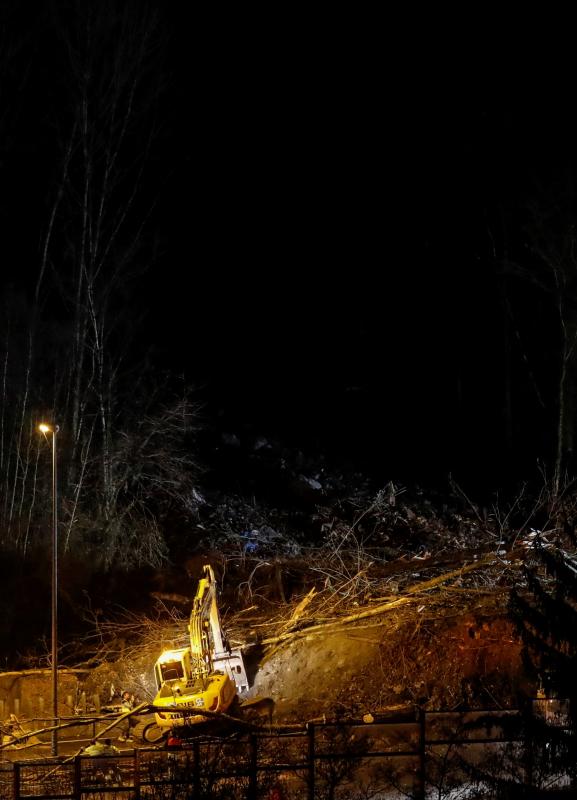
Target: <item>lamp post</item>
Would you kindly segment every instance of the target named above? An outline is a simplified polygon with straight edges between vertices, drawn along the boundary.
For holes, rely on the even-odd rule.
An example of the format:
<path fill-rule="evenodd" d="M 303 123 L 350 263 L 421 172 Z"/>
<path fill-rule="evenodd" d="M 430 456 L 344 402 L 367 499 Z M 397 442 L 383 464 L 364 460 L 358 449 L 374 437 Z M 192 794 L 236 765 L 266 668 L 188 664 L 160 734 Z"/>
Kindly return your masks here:
<path fill-rule="evenodd" d="M 57 631 L 58 633 L 57 604 L 58 576 L 58 536 L 57 526 L 58 522 L 57 509 L 57 434 L 59 430 L 59 426 L 42 423 L 38 426 L 40 431 L 46 436 L 51 433 L 52 441 L 52 569 L 51 592 L 51 652 L 53 720 L 54 728 L 52 732 L 51 750 L 53 756 L 58 755 L 58 735 L 57 731 L 58 719 L 58 677 L 57 673 L 58 663 Z"/>

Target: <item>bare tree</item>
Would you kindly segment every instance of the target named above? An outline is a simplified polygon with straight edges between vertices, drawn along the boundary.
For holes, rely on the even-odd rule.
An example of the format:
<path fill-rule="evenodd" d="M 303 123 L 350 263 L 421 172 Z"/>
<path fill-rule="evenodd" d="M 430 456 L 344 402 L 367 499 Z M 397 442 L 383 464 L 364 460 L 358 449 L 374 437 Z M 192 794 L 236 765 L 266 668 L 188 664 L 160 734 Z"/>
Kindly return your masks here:
<path fill-rule="evenodd" d="M 155 516 L 164 503 L 176 503 L 188 514 L 194 504 L 193 482 L 197 470 L 184 445 L 190 446 L 195 412 L 189 399 L 181 399 L 176 405 L 145 384 L 144 372 L 134 352 L 140 315 L 131 299 L 155 252 L 155 207 L 162 176 L 152 157 L 156 155 L 158 105 L 162 97 L 164 32 L 156 8 L 146 2 L 70 0 L 47 7 L 43 20 L 55 65 L 51 76 L 59 91 L 45 100 L 46 118 L 43 122 L 53 166 L 33 289 L 19 307 L 11 301 L 0 326 L 0 480 L 3 488 L 2 527 L 6 542 L 24 550 L 33 542 L 49 502 L 48 458 L 43 458 L 35 428 L 41 416 L 54 419 L 60 427 L 59 467 L 65 547 L 96 547 L 107 565 L 116 559 L 158 563 L 166 550 Z M 148 402 L 140 402 L 140 388 Z"/>
<path fill-rule="evenodd" d="M 163 405 L 133 421 L 126 431 L 117 431 L 111 456 L 109 484 L 105 489 L 99 481 L 98 457 L 86 464 L 87 482 L 93 481 L 97 488 L 88 495 L 88 502 L 75 495 L 67 516 L 66 546 L 81 542 L 82 548 L 93 552 L 94 560 L 108 567 L 113 561 L 125 567 L 146 564 L 158 565 L 166 555 L 166 546 L 156 523 L 170 509 L 176 509 L 181 518 L 194 515 L 198 504 L 195 484 L 200 470 L 193 456 L 194 436 L 198 426 L 198 410 L 189 398 L 181 397 L 169 405 Z M 106 498 L 100 505 L 100 514 L 94 514 L 94 501 L 106 493 Z M 114 512 L 109 514 L 107 502 Z"/>
<path fill-rule="evenodd" d="M 551 453 L 554 497 L 559 496 L 564 472 L 573 460 L 575 445 L 575 413 L 574 396 L 577 387 L 577 233 L 573 220 L 577 200 L 571 179 L 565 179 L 561 183 L 539 188 L 534 200 L 526 204 L 521 227 L 516 232 L 522 236 L 521 246 L 503 248 L 500 260 L 503 275 L 507 278 L 508 290 L 501 284 L 502 302 L 505 313 L 509 316 L 517 345 L 529 374 L 529 378 L 540 407 L 549 413 L 555 445 Z M 522 298 L 525 318 L 521 322 L 516 316 L 517 296 Z M 526 320 L 527 308 L 531 308 L 533 319 Z M 540 336 L 534 336 L 538 325 Z"/>

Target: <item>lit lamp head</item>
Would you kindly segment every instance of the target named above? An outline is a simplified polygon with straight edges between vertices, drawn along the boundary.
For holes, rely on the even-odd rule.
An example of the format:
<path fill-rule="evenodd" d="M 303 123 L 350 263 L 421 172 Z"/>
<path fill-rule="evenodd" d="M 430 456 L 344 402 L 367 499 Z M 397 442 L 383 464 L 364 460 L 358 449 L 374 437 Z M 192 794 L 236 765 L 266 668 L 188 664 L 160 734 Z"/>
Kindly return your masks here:
<path fill-rule="evenodd" d="M 59 428 L 58 426 L 52 425 L 45 423 L 40 423 L 38 426 L 38 430 L 46 435 L 46 434 L 50 433 L 54 434 L 58 433 Z"/>

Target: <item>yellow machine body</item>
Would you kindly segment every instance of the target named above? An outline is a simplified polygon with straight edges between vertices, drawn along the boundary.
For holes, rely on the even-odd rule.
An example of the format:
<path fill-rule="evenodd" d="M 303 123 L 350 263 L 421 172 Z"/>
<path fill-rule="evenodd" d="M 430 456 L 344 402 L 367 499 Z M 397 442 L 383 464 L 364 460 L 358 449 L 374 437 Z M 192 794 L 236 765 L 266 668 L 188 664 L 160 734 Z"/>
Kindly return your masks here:
<path fill-rule="evenodd" d="M 188 626 L 190 647 L 166 650 L 159 657 L 155 665 L 155 678 L 158 689 L 153 705 L 157 726 L 166 731 L 175 728 L 180 728 L 206 721 L 209 715 L 198 714 L 202 710 L 214 713 L 227 711 L 237 696 L 249 688 L 242 656 L 239 650 L 232 650 L 224 645 L 218 609 L 216 602 L 216 589 L 213 572 L 210 566 L 204 566 L 205 576 L 200 580 Z"/>

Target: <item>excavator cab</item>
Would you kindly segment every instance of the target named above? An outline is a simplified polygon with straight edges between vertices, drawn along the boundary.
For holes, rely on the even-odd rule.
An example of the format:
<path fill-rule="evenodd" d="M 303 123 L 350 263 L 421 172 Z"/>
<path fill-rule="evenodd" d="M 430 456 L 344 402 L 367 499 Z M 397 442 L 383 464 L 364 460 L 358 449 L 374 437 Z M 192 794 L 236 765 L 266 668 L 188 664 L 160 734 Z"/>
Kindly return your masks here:
<path fill-rule="evenodd" d="M 186 666 L 181 657 L 188 651 L 184 648 L 179 650 L 165 651 L 157 661 L 155 667 L 155 676 L 157 687 L 158 691 L 166 681 L 184 679 Z"/>

